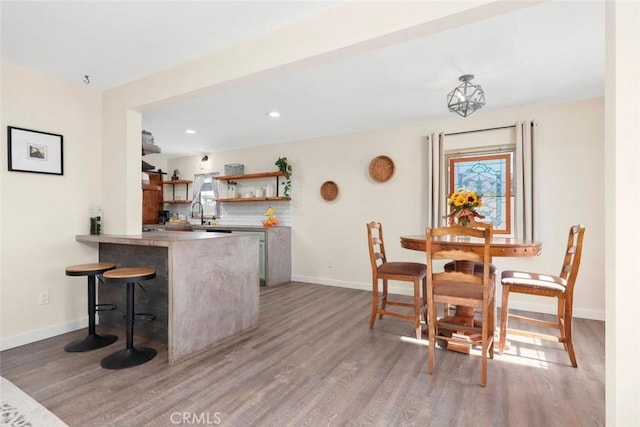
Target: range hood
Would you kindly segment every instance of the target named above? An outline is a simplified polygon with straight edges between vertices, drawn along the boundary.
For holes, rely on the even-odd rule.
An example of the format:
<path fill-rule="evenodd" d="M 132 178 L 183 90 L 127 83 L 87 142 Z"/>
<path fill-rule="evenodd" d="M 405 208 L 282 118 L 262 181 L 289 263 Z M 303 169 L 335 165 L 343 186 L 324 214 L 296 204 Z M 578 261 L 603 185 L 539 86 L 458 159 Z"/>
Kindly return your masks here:
<path fill-rule="evenodd" d="M 142 155 L 157 153 L 161 153 L 161 148 L 154 144 L 154 139 L 152 133 L 146 130 L 142 130 Z"/>
<path fill-rule="evenodd" d="M 151 170 L 155 169 L 155 166 L 148 163 L 143 160 L 142 163 L 142 172 L 153 171 Z"/>

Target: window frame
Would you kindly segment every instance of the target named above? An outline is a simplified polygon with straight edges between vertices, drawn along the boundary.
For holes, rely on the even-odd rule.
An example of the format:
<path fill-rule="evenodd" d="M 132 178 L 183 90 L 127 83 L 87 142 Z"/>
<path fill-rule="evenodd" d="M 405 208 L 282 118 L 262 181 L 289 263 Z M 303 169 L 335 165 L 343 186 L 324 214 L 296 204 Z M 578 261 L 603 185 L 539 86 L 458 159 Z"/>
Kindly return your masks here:
<path fill-rule="evenodd" d="M 505 197 L 506 225 L 505 229 L 499 228 L 494 228 L 494 234 L 499 234 L 509 236 L 515 236 L 514 224 L 516 212 L 515 208 L 516 204 L 516 195 L 513 180 L 515 173 L 516 144 L 509 144 L 511 145 L 472 147 L 474 148 L 451 150 L 444 153 L 446 169 L 446 182 L 445 207 L 447 195 L 459 189 L 454 186 L 455 181 L 454 166 L 456 162 L 470 161 L 482 159 L 486 160 L 499 159 L 506 159 L 507 168 L 506 173 L 504 197 Z M 482 195 L 485 200 L 486 203 L 486 196 Z"/>

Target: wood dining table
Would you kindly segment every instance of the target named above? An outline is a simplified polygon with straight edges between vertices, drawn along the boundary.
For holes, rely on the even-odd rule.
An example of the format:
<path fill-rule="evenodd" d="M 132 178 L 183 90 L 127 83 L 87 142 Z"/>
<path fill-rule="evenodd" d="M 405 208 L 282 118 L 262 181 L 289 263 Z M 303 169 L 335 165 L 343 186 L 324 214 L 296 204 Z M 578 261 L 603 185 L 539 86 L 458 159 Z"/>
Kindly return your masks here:
<path fill-rule="evenodd" d="M 531 257 L 540 255 L 542 246 L 540 242 L 530 241 L 497 235 L 493 235 L 491 240 L 490 253 L 491 257 Z M 470 237 L 462 240 L 459 236 L 442 236 L 436 238 L 437 250 L 458 250 L 483 253 L 484 239 Z M 474 319 L 473 307 L 456 306 L 455 314 L 447 319 L 449 323 L 471 326 L 477 325 L 479 321 Z M 422 235 L 410 235 L 400 236 L 401 247 L 412 250 L 426 252 L 426 236 Z M 473 274 L 473 262 L 456 262 L 455 270 Z M 452 350 L 468 354 L 471 345 L 464 345 L 452 346 Z"/>
<path fill-rule="evenodd" d="M 509 237 L 503 237 L 493 234 L 491 241 L 491 245 L 490 252 L 492 257 L 530 257 L 540 255 L 542 244 L 539 242 L 528 241 Z M 483 249 L 483 240 L 479 238 L 470 238 L 467 240 L 461 240 L 453 236 L 444 236 L 437 239 L 437 244 L 444 249 L 456 249 L 478 253 L 482 253 Z M 400 236 L 401 246 L 407 249 L 426 252 L 426 243 L 425 234 L 421 235 L 412 235 Z"/>

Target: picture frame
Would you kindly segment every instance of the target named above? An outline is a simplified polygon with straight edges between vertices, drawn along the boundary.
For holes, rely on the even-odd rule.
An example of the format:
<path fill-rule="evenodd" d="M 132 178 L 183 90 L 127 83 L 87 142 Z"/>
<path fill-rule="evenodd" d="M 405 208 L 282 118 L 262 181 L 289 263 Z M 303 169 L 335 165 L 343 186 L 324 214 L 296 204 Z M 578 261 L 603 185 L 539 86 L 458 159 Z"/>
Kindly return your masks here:
<path fill-rule="evenodd" d="M 8 170 L 18 172 L 26 172 L 59 175 L 63 175 L 63 136 L 58 134 L 8 126 Z"/>

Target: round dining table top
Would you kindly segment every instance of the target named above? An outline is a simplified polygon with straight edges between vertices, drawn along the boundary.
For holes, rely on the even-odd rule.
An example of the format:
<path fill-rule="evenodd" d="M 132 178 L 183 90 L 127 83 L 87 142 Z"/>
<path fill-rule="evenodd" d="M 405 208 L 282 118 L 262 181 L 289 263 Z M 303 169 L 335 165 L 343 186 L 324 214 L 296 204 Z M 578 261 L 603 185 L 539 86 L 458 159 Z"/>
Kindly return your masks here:
<path fill-rule="evenodd" d="M 540 242 L 529 241 L 507 237 L 500 237 L 493 236 L 491 242 L 491 255 L 498 257 L 523 257 L 536 256 L 540 254 L 542 245 Z M 458 236 L 443 236 L 437 238 L 438 244 L 442 247 L 469 251 L 478 253 L 482 253 L 483 240 L 479 238 L 469 238 L 465 240 L 461 240 Z M 426 241 L 424 233 L 423 235 L 412 235 L 400 236 L 401 246 L 407 249 L 421 251 L 426 251 Z"/>

